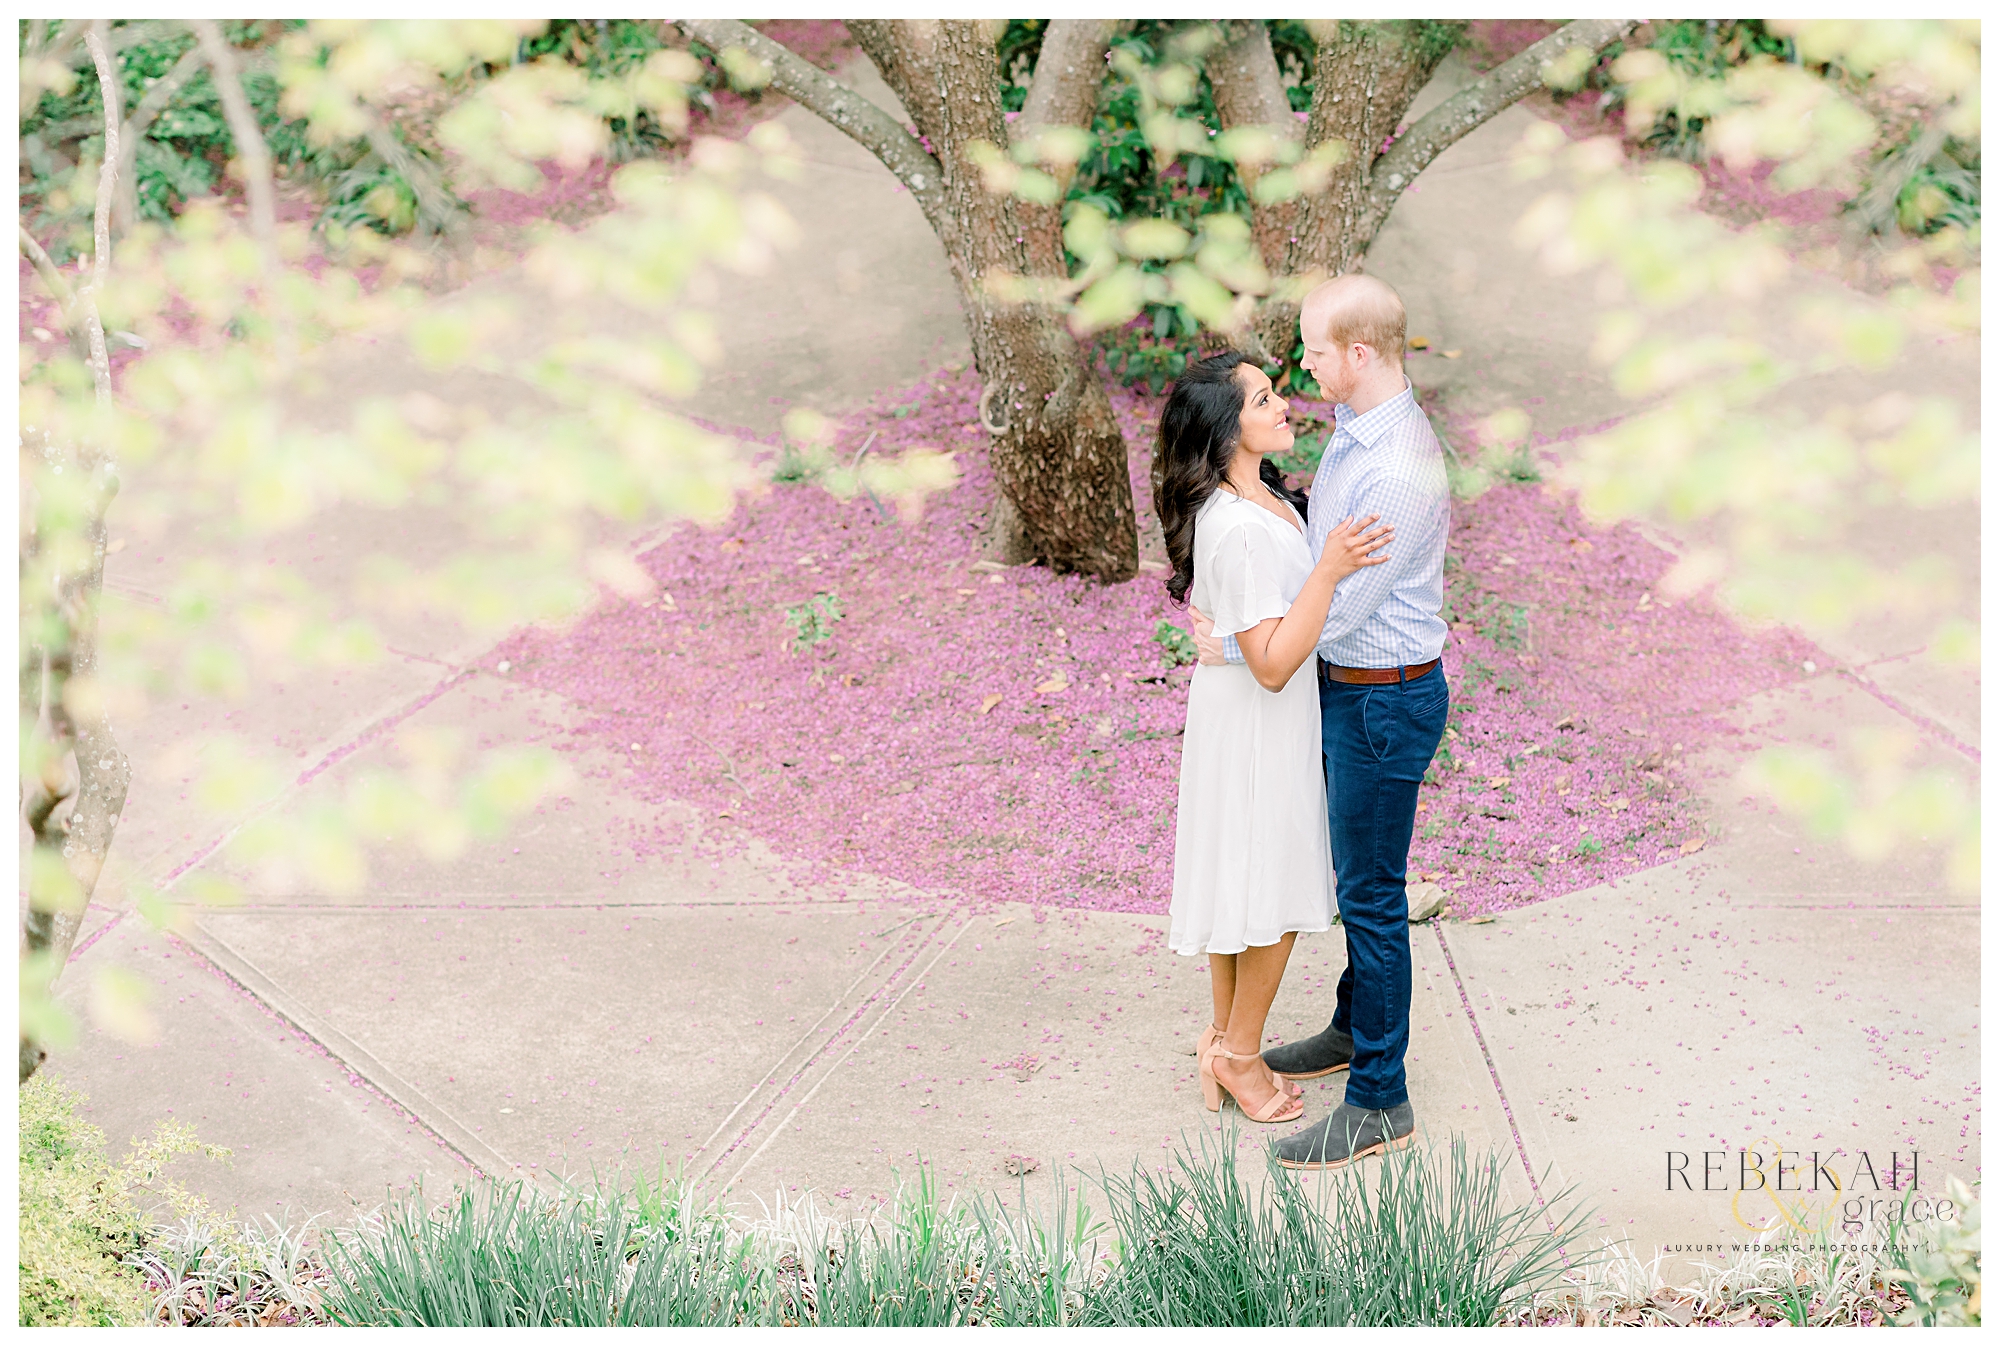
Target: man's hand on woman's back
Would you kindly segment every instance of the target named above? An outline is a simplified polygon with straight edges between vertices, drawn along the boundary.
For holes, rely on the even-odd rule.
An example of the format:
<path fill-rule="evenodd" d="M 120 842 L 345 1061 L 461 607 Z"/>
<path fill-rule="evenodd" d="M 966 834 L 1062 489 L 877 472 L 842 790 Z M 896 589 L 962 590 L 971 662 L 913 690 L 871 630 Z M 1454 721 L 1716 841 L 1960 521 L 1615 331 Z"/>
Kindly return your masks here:
<path fill-rule="evenodd" d="M 1198 663 L 1206 665 L 1220 665 L 1226 663 L 1224 648 L 1221 638 L 1213 635 L 1213 621 L 1191 605 L 1189 610 L 1193 637 L 1198 652 Z"/>

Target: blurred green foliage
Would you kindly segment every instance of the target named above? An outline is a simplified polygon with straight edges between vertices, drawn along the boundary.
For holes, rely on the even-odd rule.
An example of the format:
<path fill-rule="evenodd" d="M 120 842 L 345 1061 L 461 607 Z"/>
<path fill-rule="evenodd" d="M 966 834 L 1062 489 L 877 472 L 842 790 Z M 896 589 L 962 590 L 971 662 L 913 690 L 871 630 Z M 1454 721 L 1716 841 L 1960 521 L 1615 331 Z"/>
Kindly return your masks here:
<path fill-rule="evenodd" d="M 320 147 L 308 141 L 305 120 L 286 118 L 279 111 L 280 90 L 270 50 L 283 34 L 304 27 L 304 20 L 224 21 L 223 32 L 238 54 L 241 81 L 280 172 L 306 184 L 320 208 L 319 224 L 368 229 L 390 237 L 408 234 L 418 221 L 417 193 L 363 138 Z M 60 262 L 89 250 L 91 194 L 76 170 L 101 162 L 103 152 L 102 101 L 94 66 L 82 58 L 68 93 L 45 92 L 20 125 L 22 220 Z M 150 123 L 135 153 L 133 184 L 137 218 L 165 223 L 192 201 L 218 192 L 235 146 L 213 81 L 205 68 L 197 70 Z M 623 76 L 668 44 L 669 27 L 658 20 L 552 20 L 542 34 L 520 41 L 515 63 L 555 57 L 598 77 Z M 148 21 L 138 38 L 113 36 L 123 84 L 120 107 L 125 117 L 195 44 L 194 35 L 182 25 Z M 611 118 L 607 159 L 623 162 L 661 153 L 675 136 L 643 109 L 631 118 Z M 729 86 L 714 54 L 696 43 L 692 53 L 702 62 L 702 78 L 688 91 L 694 103 L 713 114 L 716 92 Z M 420 126 L 399 123 L 391 128 L 412 156 L 435 160 Z M 61 37 L 63 23 L 49 23 L 49 42 Z M 20 24 L 19 43 L 25 51 L 28 26 Z M 140 26 L 120 23 L 114 35 Z"/>
<path fill-rule="evenodd" d="M 595 77 L 622 77 L 643 64 L 649 56 L 669 46 L 669 35 L 680 45 L 678 33 L 659 20 L 599 19 L 555 19 L 541 35 L 522 39 L 518 59 L 528 61 L 551 57 L 569 62 Z M 608 158 L 613 162 L 624 162 L 662 152 L 676 137 L 643 109 L 633 118 L 609 118 L 611 137 Z M 715 93 L 730 86 L 715 53 L 698 41 L 687 45 L 703 66 L 701 79 L 687 91 L 692 102 L 712 115 L 716 110 Z M 753 100 L 763 96 L 753 89 L 742 95 Z"/>
<path fill-rule="evenodd" d="M 305 26 L 303 20 L 223 22 L 222 30 L 238 56 L 241 82 L 280 172 L 299 175 L 316 186 L 328 222 L 394 235 L 408 232 L 416 220 L 415 192 L 361 140 L 319 147 L 309 141 L 304 120 L 284 117 L 279 110 L 280 89 L 269 48 L 285 33 Z M 68 93 L 45 92 L 21 125 L 22 219 L 60 262 L 88 250 L 92 201 L 74 175 L 79 166 L 100 163 L 103 155 L 102 96 L 94 65 L 77 66 L 77 81 Z M 133 185 L 137 219 L 166 222 L 190 202 L 217 192 L 235 147 L 214 82 L 205 67 L 198 69 L 148 125 L 134 157 Z M 153 24 L 145 37 L 118 47 L 115 54 L 123 81 L 119 105 L 126 121 L 154 83 L 167 75 L 196 44 L 192 32 L 178 25 Z M 61 22 L 53 22 L 50 39 L 60 35 Z"/>
<path fill-rule="evenodd" d="M 123 1259 L 141 1246 L 147 1226 L 130 1190 L 130 1175 L 109 1163 L 102 1131 L 75 1116 L 82 1097 L 45 1072 L 22 1085 L 19 1096 L 19 1323 L 23 1326 L 137 1326 L 151 1317 L 143 1280 Z"/>
<path fill-rule="evenodd" d="M 1761 55 L 1790 63 L 1799 61 L 1792 39 L 1771 33 L 1762 20 L 1661 20 L 1651 47 L 1696 78 L 1717 78 L 1729 68 Z M 1654 152 L 1697 163 L 1706 155 L 1702 133 L 1706 120 L 1701 117 L 1682 118 L 1670 110 L 1640 142 Z"/>
<path fill-rule="evenodd" d="M 1951 226 L 1970 230 L 1980 221 L 1980 143 L 1949 136 L 1936 154 L 1915 168 L 1896 196 L 1896 220 L 1903 232 L 1916 236 L 1929 236 Z M 1922 131 L 1914 127 L 1903 144 L 1915 143 Z"/>
<path fill-rule="evenodd" d="M 69 186 L 78 165 L 103 161 L 103 101 L 94 67 L 85 59 L 69 92 L 46 91 L 20 124 L 22 220 L 61 261 L 87 247 L 91 204 Z M 138 218 L 165 221 L 187 200 L 212 193 L 234 148 L 217 91 L 205 68 L 194 74 L 152 122 L 137 151 L 134 182 Z M 245 93 L 272 143 L 274 157 L 287 166 L 299 163 L 306 151 L 302 134 L 286 135 L 277 107 L 279 92 L 273 72 L 256 61 L 253 54 L 279 32 L 299 22 L 229 21 L 221 26 L 230 43 L 248 58 L 242 77 Z M 191 31 L 158 24 L 156 32 L 115 52 L 123 82 L 119 104 L 127 120 L 148 90 L 196 44 Z M 51 42 L 61 35 L 65 20 L 49 24 Z M 27 23 L 19 25 L 21 49 L 27 46 Z"/>
<path fill-rule="evenodd" d="M 1160 218 L 1195 231 L 1201 217 L 1221 211 L 1249 218 L 1249 201 L 1230 160 L 1219 155 L 1181 153 L 1171 165 L 1159 166 L 1141 127 L 1142 92 L 1132 80 L 1110 72 L 1092 126 L 1094 148 L 1079 164 L 1065 203 L 1065 216 L 1078 205 L 1093 205 L 1113 220 Z M 1113 378 L 1158 394 L 1198 349 L 1201 324 L 1182 304 L 1149 304 L 1140 322 L 1105 334 L 1099 343 Z M 1047 20 L 1010 20 L 998 43 L 1003 105 L 1011 114 L 1023 108 Z M 1306 112 L 1311 102 L 1315 43 L 1302 22 L 1270 21 L 1272 43 L 1293 112 Z M 1171 46 L 1197 28 L 1220 29 L 1214 21 L 1140 20 L 1111 44 L 1153 67 L 1171 58 Z M 1181 111 L 1216 132 L 1222 130 L 1209 78 L 1201 75 L 1195 100 Z M 1153 272 L 1166 270 L 1165 261 L 1148 261 L 1141 268 Z M 1070 257 L 1073 272 L 1081 263 Z"/>
<path fill-rule="evenodd" d="M 1836 61 L 1803 60 L 1794 38 L 1761 20 L 1741 19 L 1655 20 L 1650 47 L 1691 80 L 1714 80 L 1751 61 L 1765 59 L 1798 67 L 1835 82 L 1855 86 L 1861 83 Z M 1930 158 L 1915 166 L 1895 196 L 1895 222 L 1905 234 L 1922 238 L 1947 227 L 1972 228 L 1980 216 L 1980 147 L 1977 141 L 1950 137 Z M 1704 134 L 1709 118 L 1668 109 L 1637 141 L 1652 153 L 1693 163 L 1703 162 L 1709 154 Z M 1613 65 L 1628 48 L 1623 41 L 1607 46 L 1577 91 L 1556 93 L 1558 100 L 1595 92 L 1601 111 L 1610 112 L 1624 102 L 1626 89 L 1613 72 Z M 1922 125 L 1914 125 L 1877 148 L 1878 161 L 1900 152 L 1921 138 Z"/>

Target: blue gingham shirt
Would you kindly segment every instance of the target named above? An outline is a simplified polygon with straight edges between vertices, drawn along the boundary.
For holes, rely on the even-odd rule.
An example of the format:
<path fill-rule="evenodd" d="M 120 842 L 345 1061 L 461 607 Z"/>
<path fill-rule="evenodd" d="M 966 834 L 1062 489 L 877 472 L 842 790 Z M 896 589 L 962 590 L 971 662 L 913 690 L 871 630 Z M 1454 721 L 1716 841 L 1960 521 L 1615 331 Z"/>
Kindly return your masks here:
<path fill-rule="evenodd" d="M 1309 494 L 1307 541 L 1315 559 L 1323 552 L 1329 532 L 1344 518 L 1376 515 L 1396 528 L 1387 563 L 1363 568 L 1339 582 L 1316 651 L 1321 661 L 1349 668 L 1386 668 L 1425 663 L 1440 656 L 1449 630 L 1439 615 L 1443 600 L 1443 561 L 1450 520 L 1450 497 L 1441 447 L 1408 382 L 1402 393 L 1358 416 L 1345 403 L 1335 407 L 1335 429 L 1323 455 Z M 1226 663 L 1244 662 L 1234 634 L 1223 638 Z"/>

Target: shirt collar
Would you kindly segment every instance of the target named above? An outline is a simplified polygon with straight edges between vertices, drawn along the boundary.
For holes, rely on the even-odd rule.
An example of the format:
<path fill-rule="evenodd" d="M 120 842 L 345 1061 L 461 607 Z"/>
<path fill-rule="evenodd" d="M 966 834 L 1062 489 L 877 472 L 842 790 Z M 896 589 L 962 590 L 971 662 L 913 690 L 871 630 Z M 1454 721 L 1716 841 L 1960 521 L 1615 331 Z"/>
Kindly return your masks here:
<path fill-rule="evenodd" d="M 1347 434 L 1366 447 L 1373 447 L 1387 429 L 1399 422 L 1415 407 L 1413 386 L 1406 375 L 1404 391 L 1363 413 L 1357 414 L 1345 403 L 1335 406 L 1336 429 Z"/>

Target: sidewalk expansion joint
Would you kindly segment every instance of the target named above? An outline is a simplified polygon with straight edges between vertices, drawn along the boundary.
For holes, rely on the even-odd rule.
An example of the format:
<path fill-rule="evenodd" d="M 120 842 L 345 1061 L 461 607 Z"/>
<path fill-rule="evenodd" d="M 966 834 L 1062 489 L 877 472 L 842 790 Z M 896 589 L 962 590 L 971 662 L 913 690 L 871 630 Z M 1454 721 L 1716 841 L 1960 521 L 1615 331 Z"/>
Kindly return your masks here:
<path fill-rule="evenodd" d="M 473 901 L 442 899 L 434 901 L 365 901 L 233 903 L 221 910 L 228 915 L 309 915 L 398 912 L 461 912 L 660 910 L 694 911 L 715 908 L 780 908 L 801 914 L 832 911 L 869 904 L 886 905 L 908 902 L 909 898 L 870 898 L 824 899 L 784 898 L 692 900 L 672 899 L 614 901 L 580 896 L 567 900 Z M 872 933 L 885 936 L 889 931 Z"/>
<path fill-rule="evenodd" d="M 1852 668 L 1842 668 L 1840 673 L 1896 713 L 1926 732 L 1940 743 L 1966 757 L 1975 764 L 1982 764 L 1979 749 L 1962 741 L 1951 731 L 1933 719 L 1913 709 L 1885 691 L 1872 679 Z"/>
<path fill-rule="evenodd" d="M 1544 1218 L 1552 1233 L 1555 1227 L 1551 1218 L 1546 1212 L 1547 1203 L 1541 1192 L 1527 1153 L 1522 1135 L 1463 980 L 1457 968 L 1446 939 L 1442 923 L 1433 921 L 1431 924 L 1457 989 L 1463 1010 L 1486 1065 L 1494 1088 L 1499 1099 L 1526 1178 L 1537 1202 L 1545 1210 Z"/>
<path fill-rule="evenodd" d="M 497 1178 L 523 1171 L 384 1064 L 348 1036 L 293 1003 L 265 973 L 210 932 L 192 924 L 187 933 L 167 938 L 304 1040 L 318 1048 L 363 1085 L 419 1127 L 480 1177 Z"/>
<path fill-rule="evenodd" d="M 959 904 L 932 915 L 935 924 L 891 946 L 832 1004 L 823 1016 L 737 1105 L 695 1156 L 690 1173 L 697 1181 L 721 1169 L 734 1153 L 743 1148 L 809 1074 L 819 1076 L 783 1119 L 787 1122 L 903 999 L 970 924 L 970 919 L 960 922 L 950 940 L 939 941 L 944 930 L 964 909 Z M 761 1099 L 763 1105 L 748 1121 L 736 1127 L 727 1144 L 717 1151 L 715 1147 L 734 1120 Z M 783 1126 L 783 1121 L 723 1184 L 725 1188 L 736 1181 Z M 837 1061 L 828 1058 L 871 1014 L 873 1019 Z M 900 951 L 903 959 L 877 980 L 868 977 L 881 961 Z M 918 975 L 906 976 L 930 948 L 935 950 Z M 821 1025 L 846 1010 L 832 1030 L 821 1033 Z M 855 1001 L 862 985 L 872 979 L 873 987 Z"/>
<path fill-rule="evenodd" d="M 939 960 L 952 950 L 963 933 L 972 926 L 973 918 L 968 915 L 949 939 L 938 946 L 921 972 L 909 978 L 894 1000 L 887 1004 L 868 1027 L 848 1047 L 839 1060 L 831 1063 L 769 1132 L 755 1151 L 750 1154 L 723 1185 L 724 1191 L 739 1179 L 794 1119 L 828 1079 L 845 1064 L 887 1019 L 915 987 L 920 985 Z M 940 922 L 936 930 L 932 932 L 933 940 L 963 907 L 954 907 Z M 802 1069 L 765 1111 L 767 1116 L 803 1074 Z M 904 965 L 905 969 L 922 953 L 920 949 Z M 852 1023 L 860 1016 L 858 1010 L 848 1023 Z M 888 989 L 886 983 L 877 996 Z"/>
<path fill-rule="evenodd" d="M 696 1160 L 719 1142 L 732 1123 L 775 1078 L 785 1071 L 787 1063 L 804 1054 L 803 1061 L 809 1063 L 821 1048 L 813 1046 L 827 1022 L 855 997 L 861 988 L 905 941 L 899 940 L 886 945 L 848 984 L 821 1015 L 808 1026 L 778 1060 L 714 1128 L 695 1154 Z M 720 1160 L 719 1156 L 699 1171 L 705 1173 Z"/>
<path fill-rule="evenodd" d="M 477 668 L 460 668 L 418 697 L 368 723 L 360 731 L 324 752 L 317 762 L 300 773 L 289 786 L 242 817 L 177 865 L 155 887 L 156 893 L 165 893 L 193 868 L 206 861 L 250 823 L 277 807 L 286 796 L 413 716 L 477 672 Z M 129 908 L 120 911 L 72 950 L 70 958 L 73 962 L 121 921 Z"/>
<path fill-rule="evenodd" d="M 1915 912 L 1945 914 L 1979 914 L 1979 905 L 1975 902 L 1953 903 L 1829 903 L 1732 903 L 1729 908 L 1739 911 L 1760 910 L 1793 911 Z"/>

